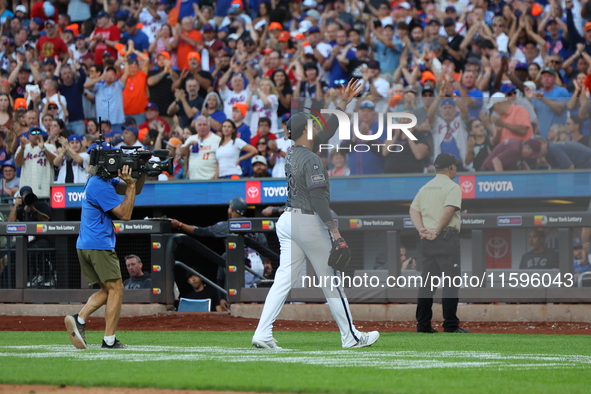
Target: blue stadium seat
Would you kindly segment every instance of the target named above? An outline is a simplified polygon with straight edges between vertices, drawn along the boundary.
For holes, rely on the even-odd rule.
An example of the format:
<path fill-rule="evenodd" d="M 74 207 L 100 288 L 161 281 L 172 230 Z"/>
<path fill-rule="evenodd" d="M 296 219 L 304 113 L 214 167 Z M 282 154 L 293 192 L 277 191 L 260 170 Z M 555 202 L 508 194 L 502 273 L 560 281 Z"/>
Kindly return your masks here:
<path fill-rule="evenodd" d="M 192 299 L 180 298 L 178 310 L 180 312 L 209 312 L 211 304 L 211 299 L 202 299 L 196 300 Z"/>

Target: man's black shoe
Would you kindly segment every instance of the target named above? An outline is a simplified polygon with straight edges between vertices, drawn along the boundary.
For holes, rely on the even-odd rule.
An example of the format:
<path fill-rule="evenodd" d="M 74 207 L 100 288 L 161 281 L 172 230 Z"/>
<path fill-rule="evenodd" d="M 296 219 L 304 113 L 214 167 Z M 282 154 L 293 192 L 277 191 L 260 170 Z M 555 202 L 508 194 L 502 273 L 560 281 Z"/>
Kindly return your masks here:
<path fill-rule="evenodd" d="M 444 332 L 451 333 L 469 333 L 469 331 L 461 327 L 456 328 L 454 331 L 446 331 Z"/>
<path fill-rule="evenodd" d="M 129 347 L 127 346 L 122 344 L 119 340 L 115 339 L 115 343 L 114 341 L 113 345 L 108 345 L 103 339 L 101 347 L 105 349 L 124 349 Z"/>
<path fill-rule="evenodd" d="M 426 331 L 418 331 L 416 332 L 423 333 L 430 333 L 430 334 L 434 333 L 438 333 L 438 331 L 434 328 L 432 328 Z"/>

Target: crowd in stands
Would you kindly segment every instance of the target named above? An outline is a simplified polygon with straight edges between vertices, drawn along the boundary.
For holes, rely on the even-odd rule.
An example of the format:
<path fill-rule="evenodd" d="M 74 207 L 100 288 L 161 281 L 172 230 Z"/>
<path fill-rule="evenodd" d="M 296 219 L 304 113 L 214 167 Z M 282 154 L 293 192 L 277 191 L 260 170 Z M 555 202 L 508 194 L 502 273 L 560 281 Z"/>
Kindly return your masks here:
<path fill-rule="evenodd" d="M 160 180 L 256 177 L 282 177 L 286 152 L 292 143 L 284 136 L 290 115 L 305 108 L 328 108 L 351 78 L 358 79 L 365 89 L 346 111 L 358 113 L 357 133 L 375 134 L 385 112 L 412 112 L 418 120 L 411 137 L 399 130 L 389 137 L 385 132 L 375 142 L 402 145 L 402 152 L 373 148 L 367 152 L 355 148 L 362 141 L 357 137 L 335 143 L 330 151 L 320 152 L 333 176 L 390 173 L 419 173 L 433 171 L 432 159 L 441 152 L 453 153 L 463 161 L 462 171 L 500 171 L 522 169 L 591 169 L 589 141 L 591 110 L 591 3 L 587 1 L 527 0 L 417 0 L 413 2 L 376 0 L 216 0 L 76 0 L 32 1 L 23 3 L 0 1 L 0 160 L 3 164 L 2 194 L 12 196 L 18 189 L 18 179 L 41 197 L 48 196 L 51 182 L 83 183 L 89 158 L 87 148 L 102 134 L 111 145 L 170 150 L 175 169 Z"/>

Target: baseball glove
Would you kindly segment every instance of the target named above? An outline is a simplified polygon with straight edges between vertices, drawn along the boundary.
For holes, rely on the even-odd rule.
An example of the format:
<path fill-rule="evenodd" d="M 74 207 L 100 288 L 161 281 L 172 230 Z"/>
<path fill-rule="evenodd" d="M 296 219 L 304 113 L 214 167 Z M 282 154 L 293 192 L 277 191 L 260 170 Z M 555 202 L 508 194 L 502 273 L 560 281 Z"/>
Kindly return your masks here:
<path fill-rule="evenodd" d="M 342 237 L 333 242 L 332 248 L 329 256 L 328 265 L 334 269 L 341 271 L 345 269 L 350 261 L 351 257 L 351 253 L 349 248 L 346 242 Z"/>

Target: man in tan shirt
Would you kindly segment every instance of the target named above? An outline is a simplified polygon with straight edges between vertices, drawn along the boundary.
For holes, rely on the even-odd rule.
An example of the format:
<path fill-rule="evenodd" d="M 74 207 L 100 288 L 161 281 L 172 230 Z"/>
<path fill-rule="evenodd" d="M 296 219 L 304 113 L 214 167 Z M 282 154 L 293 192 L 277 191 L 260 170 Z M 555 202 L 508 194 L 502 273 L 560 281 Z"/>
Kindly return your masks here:
<path fill-rule="evenodd" d="M 452 181 L 456 177 L 457 167 L 461 162 L 453 155 L 446 153 L 440 153 L 434 163 L 437 173 L 435 177 L 420 189 L 411 205 L 410 214 L 414 226 L 419 233 L 420 237 L 419 247 L 422 255 L 422 276 L 423 282 L 419 290 L 416 316 L 417 320 L 417 332 L 435 333 L 439 332 L 431 326 L 433 295 L 436 289 L 431 289 L 431 277 L 444 275 L 453 279 L 456 275 L 461 277 L 459 232 L 461 223 L 460 213 L 461 205 L 461 190 L 458 184 Z M 468 331 L 458 326 L 460 322 L 457 316 L 458 293 L 459 287 L 451 286 L 448 279 L 443 285 L 442 305 L 444 321 L 443 326 L 444 332 L 467 333 Z"/>

